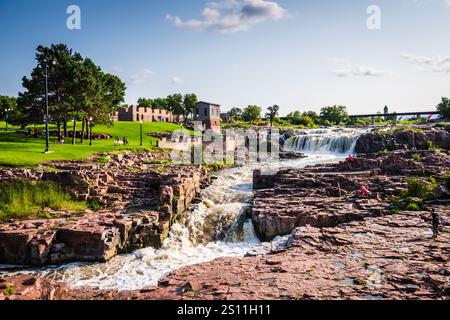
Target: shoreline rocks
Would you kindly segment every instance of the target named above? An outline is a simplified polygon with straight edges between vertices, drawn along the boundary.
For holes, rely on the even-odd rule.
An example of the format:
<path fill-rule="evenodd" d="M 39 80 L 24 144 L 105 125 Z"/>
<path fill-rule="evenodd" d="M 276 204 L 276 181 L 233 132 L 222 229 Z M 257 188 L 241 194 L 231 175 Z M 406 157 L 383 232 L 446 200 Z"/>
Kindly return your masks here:
<path fill-rule="evenodd" d="M 95 213 L 89 210 L 82 214 L 58 213 L 62 218 L 46 220 L 13 221 L 7 224 L 0 224 L 0 263 L 7 264 L 43 266 L 51 264 L 59 264 L 76 261 L 104 262 L 119 254 L 151 246 L 159 248 L 167 237 L 172 223 L 187 210 L 209 178 L 206 168 L 191 165 L 149 164 L 149 160 L 143 155 L 121 155 L 104 165 L 70 162 L 55 164 L 56 171 L 33 172 L 29 171 L 0 171 L 0 181 L 9 181 L 20 178 L 35 180 L 52 181 L 60 185 L 76 199 L 84 201 L 95 201 L 105 205 L 105 209 Z"/>
<path fill-rule="evenodd" d="M 391 151 L 400 150 L 411 150 L 415 149 L 420 150 L 429 150 L 431 146 L 449 150 L 450 148 L 450 131 L 437 128 L 424 128 L 420 127 L 420 131 L 406 130 L 400 130 L 387 134 L 381 131 L 364 134 L 359 138 L 356 144 L 355 151 L 358 153 L 375 153 L 382 152 L 385 150 Z"/>

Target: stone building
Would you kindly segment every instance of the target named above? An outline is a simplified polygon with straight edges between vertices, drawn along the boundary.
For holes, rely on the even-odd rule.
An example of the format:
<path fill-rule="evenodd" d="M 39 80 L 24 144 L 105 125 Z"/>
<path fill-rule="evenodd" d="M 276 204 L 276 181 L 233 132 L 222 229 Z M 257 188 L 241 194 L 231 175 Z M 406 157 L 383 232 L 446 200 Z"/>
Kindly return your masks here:
<path fill-rule="evenodd" d="M 201 101 L 197 103 L 195 112 L 194 113 L 194 120 L 203 122 L 203 129 L 206 130 L 210 129 L 217 130 L 221 130 L 220 105 Z"/>
<path fill-rule="evenodd" d="M 141 107 L 132 105 L 127 108 L 120 108 L 118 112 L 114 115 L 112 115 L 112 119 L 116 118 L 118 122 L 119 121 L 132 121 L 153 122 L 182 122 L 184 117 L 174 115 L 170 112 L 166 110 L 158 109 L 154 109 L 146 107 Z"/>

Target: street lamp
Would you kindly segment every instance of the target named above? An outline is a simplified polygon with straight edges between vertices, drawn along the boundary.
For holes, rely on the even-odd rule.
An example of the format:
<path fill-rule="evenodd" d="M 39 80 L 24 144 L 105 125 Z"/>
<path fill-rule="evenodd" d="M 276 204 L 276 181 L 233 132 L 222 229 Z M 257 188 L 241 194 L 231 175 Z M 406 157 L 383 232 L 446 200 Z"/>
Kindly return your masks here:
<path fill-rule="evenodd" d="M 89 133 L 89 138 L 90 142 L 89 145 L 92 146 L 92 129 L 93 125 L 92 124 L 93 119 L 91 116 L 89 119 L 89 128 L 90 126 Z"/>
<path fill-rule="evenodd" d="M 8 130 L 8 113 L 12 111 L 12 109 L 11 108 L 7 108 L 6 110 L 5 108 L 5 119 L 6 129 L 6 133 Z"/>
<path fill-rule="evenodd" d="M 46 59 L 44 59 L 45 73 L 45 100 L 46 104 L 45 109 L 45 115 L 46 135 L 46 142 L 45 153 L 49 153 L 50 149 L 49 144 L 49 121 L 48 92 L 48 73 L 49 61 Z M 52 65 L 56 65 L 56 61 L 51 61 Z"/>
<path fill-rule="evenodd" d="M 143 122 L 144 121 L 140 120 L 140 146 L 143 146 Z"/>

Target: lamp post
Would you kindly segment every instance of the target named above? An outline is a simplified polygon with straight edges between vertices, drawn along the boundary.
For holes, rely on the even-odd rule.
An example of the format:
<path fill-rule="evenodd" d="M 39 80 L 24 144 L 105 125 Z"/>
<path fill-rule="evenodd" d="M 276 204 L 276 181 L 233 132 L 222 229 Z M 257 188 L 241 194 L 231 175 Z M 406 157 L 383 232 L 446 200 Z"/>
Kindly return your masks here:
<path fill-rule="evenodd" d="M 8 113 L 13 110 L 11 108 L 7 108 L 6 110 L 5 108 L 5 119 L 6 129 L 6 133 L 8 130 Z"/>
<path fill-rule="evenodd" d="M 140 120 L 140 146 L 143 146 L 143 122 L 144 121 Z"/>
<path fill-rule="evenodd" d="M 93 118 L 91 117 L 87 120 L 89 120 L 89 138 L 90 142 L 89 144 L 90 146 L 94 145 L 92 143 L 92 126 L 93 128 L 92 124 Z"/>
<path fill-rule="evenodd" d="M 44 77 L 45 75 L 45 116 L 46 136 L 46 142 L 45 153 L 49 153 L 50 149 L 49 142 L 49 116 L 48 95 L 48 65 L 49 61 L 46 59 L 44 59 L 45 72 Z M 52 64 L 54 65 L 57 63 L 54 61 L 52 61 Z"/>

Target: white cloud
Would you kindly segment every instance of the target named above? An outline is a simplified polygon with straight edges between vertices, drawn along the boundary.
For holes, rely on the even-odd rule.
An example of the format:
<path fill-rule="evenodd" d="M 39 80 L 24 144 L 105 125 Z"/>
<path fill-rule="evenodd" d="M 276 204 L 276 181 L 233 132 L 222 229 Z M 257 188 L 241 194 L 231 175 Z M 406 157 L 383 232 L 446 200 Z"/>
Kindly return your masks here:
<path fill-rule="evenodd" d="M 421 56 L 413 54 L 405 53 L 400 56 L 404 59 L 418 66 L 420 70 L 425 71 L 431 71 L 439 73 L 450 73 L 450 56 L 442 57 L 439 55 L 433 57 Z"/>
<path fill-rule="evenodd" d="M 359 77 L 375 77 L 391 75 L 394 73 L 387 70 L 376 69 L 376 68 L 352 64 L 352 63 L 345 59 L 334 58 L 327 59 L 335 64 L 335 69 L 332 70 L 331 73 L 338 77 L 348 77 L 352 76 Z"/>
<path fill-rule="evenodd" d="M 141 85 L 147 83 L 150 77 L 154 76 L 156 73 L 149 69 L 145 69 L 138 73 L 133 75 L 129 77 L 128 81 L 127 79 L 127 84 L 132 85 Z"/>
<path fill-rule="evenodd" d="M 121 75 L 119 74 L 123 73 L 124 69 L 122 66 L 118 65 L 113 65 L 111 68 L 111 70 L 112 74 L 117 75 Z"/>
<path fill-rule="evenodd" d="M 268 20 L 279 20 L 288 16 L 287 10 L 281 7 L 277 2 L 261 0 L 227 0 L 219 2 L 209 2 L 203 10 L 201 18 L 195 19 L 184 20 L 177 16 L 167 15 L 166 19 L 171 22 L 177 27 L 201 31 L 210 31 L 222 33 L 231 33 L 248 30 L 255 25 L 262 23 Z"/>
<path fill-rule="evenodd" d="M 171 82 L 172 80 L 172 84 L 176 85 L 180 85 L 183 84 L 183 80 L 176 76 L 174 76 L 173 78 L 172 76 Z"/>

